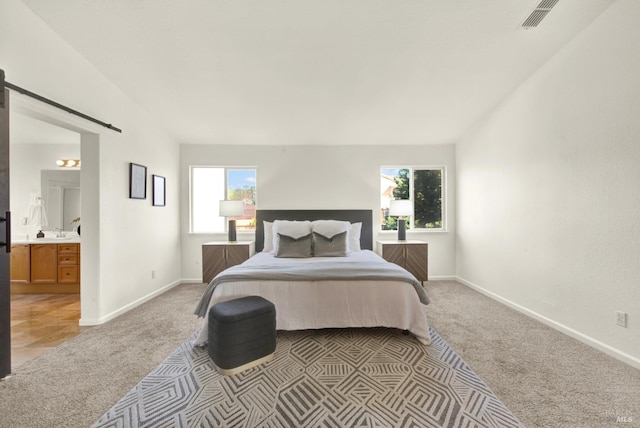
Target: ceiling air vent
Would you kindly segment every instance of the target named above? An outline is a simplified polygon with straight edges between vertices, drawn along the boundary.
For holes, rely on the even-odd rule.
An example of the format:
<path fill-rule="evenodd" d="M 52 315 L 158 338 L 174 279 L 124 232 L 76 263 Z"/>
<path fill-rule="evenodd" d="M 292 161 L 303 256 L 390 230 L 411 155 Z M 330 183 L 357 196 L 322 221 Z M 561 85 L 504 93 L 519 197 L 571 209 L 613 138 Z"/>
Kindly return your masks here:
<path fill-rule="evenodd" d="M 536 28 L 545 17 L 558 2 L 560 0 L 542 0 L 531 13 L 524 21 L 521 25 L 521 27 L 527 29 Z"/>

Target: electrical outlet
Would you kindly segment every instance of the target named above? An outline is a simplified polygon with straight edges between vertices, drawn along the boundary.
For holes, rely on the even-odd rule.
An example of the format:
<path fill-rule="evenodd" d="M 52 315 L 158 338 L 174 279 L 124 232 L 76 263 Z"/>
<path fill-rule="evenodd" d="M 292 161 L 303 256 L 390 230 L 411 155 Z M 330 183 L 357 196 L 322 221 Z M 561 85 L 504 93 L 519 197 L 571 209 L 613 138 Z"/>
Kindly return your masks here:
<path fill-rule="evenodd" d="M 151 278 L 154 279 L 156 278 L 156 272 L 157 271 L 153 270 L 151 272 Z"/>
<path fill-rule="evenodd" d="M 620 311 L 616 311 L 616 324 L 619 326 L 627 328 L 627 313 Z"/>

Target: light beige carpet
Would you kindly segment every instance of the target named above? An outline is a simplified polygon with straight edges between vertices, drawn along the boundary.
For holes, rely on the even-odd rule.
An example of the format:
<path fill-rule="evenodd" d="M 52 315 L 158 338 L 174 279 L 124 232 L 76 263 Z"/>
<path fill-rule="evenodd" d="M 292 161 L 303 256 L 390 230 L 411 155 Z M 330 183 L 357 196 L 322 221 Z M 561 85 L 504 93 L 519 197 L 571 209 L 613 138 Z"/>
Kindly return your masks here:
<path fill-rule="evenodd" d="M 640 371 L 509 308 L 459 283 L 448 281 L 429 281 L 426 287 L 431 300 L 429 320 L 432 326 L 487 384 L 515 415 L 528 427 L 578 427 L 582 428 L 603 427 L 640 426 Z M 632 415 L 631 423 L 616 423 L 617 415 Z"/>
<path fill-rule="evenodd" d="M 11 378 L 0 383 L 0 428 L 60 427 L 70 428 L 91 426 L 98 418 L 197 329 L 199 324 L 193 313 L 196 303 L 204 289 L 204 284 L 189 284 L 176 287 L 127 313 L 113 320 L 90 329 L 75 338 L 19 367 Z"/>
<path fill-rule="evenodd" d="M 428 311 L 430 324 L 504 403 L 526 427 L 603 427 L 640 426 L 640 371 L 626 365 L 516 312 L 458 283 L 429 281 L 426 288 L 432 302 Z M 92 328 L 74 339 L 20 367 L 12 378 L 0 383 L 0 427 L 89 427 L 192 334 L 200 324 L 192 314 L 205 285 L 184 284 L 105 324 Z M 627 424 L 616 423 L 616 414 L 631 414 L 633 421 Z"/>

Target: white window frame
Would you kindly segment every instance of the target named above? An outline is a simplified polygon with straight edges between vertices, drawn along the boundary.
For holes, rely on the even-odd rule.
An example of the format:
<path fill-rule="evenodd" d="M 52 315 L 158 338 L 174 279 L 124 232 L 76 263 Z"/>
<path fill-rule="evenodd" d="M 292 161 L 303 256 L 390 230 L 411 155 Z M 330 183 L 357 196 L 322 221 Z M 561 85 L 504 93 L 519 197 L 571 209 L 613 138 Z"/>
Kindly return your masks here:
<path fill-rule="evenodd" d="M 219 216 L 219 204 L 217 198 L 226 199 L 228 188 L 228 170 L 251 170 L 255 171 L 256 181 L 256 206 L 257 204 L 257 192 L 258 168 L 254 166 L 232 166 L 210 165 L 189 165 L 189 234 L 208 234 L 227 233 L 228 229 L 228 223 L 225 218 Z M 210 230 L 194 230 L 194 204 L 195 200 L 194 191 L 194 170 L 199 169 L 207 169 L 205 168 L 218 169 L 222 169 L 224 177 L 224 188 L 222 192 L 218 192 L 218 196 L 214 196 L 211 202 L 209 215 L 216 219 L 219 217 L 218 228 Z"/>
<path fill-rule="evenodd" d="M 416 170 L 441 170 L 441 196 L 442 200 L 441 205 L 441 227 L 437 228 L 414 228 L 414 215 L 410 216 L 407 222 L 407 231 L 422 232 L 433 232 L 438 233 L 447 231 L 447 224 L 446 220 L 447 216 L 447 170 L 446 166 L 440 165 L 419 166 L 411 165 L 403 165 L 401 166 L 395 165 L 389 166 L 382 166 L 378 169 L 381 176 L 383 169 L 409 169 L 410 171 L 409 177 L 410 189 L 414 188 L 413 180 L 414 182 L 413 171 Z M 380 226 L 380 233 L 398 233 L 394 230 L 388 230 L 382 229 L 382 223 Z M 413 200 L 413 192 L 410 192 L 410 199 Z M 380 210 L 382 211 L 383 207 L 381 202 Z M 414 213 L 415 215 L 415 205 L 414 207 Z"/>

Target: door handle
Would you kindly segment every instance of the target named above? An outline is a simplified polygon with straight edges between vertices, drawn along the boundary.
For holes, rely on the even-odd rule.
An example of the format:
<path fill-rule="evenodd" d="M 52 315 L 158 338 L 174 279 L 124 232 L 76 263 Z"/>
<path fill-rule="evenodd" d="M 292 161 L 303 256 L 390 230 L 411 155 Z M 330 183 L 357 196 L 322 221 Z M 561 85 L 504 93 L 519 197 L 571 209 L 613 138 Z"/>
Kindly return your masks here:
<path fill-rule="evenodd" d="M 5 242 L 0 242 L 0 246 L 6 246 L 6 253 L 10 253 L 11 251 L 11 214 L 10 210 L 5 212 L 5 217 L 0 217 L 0 222 L 4 222 L 5 224 Z"/>

